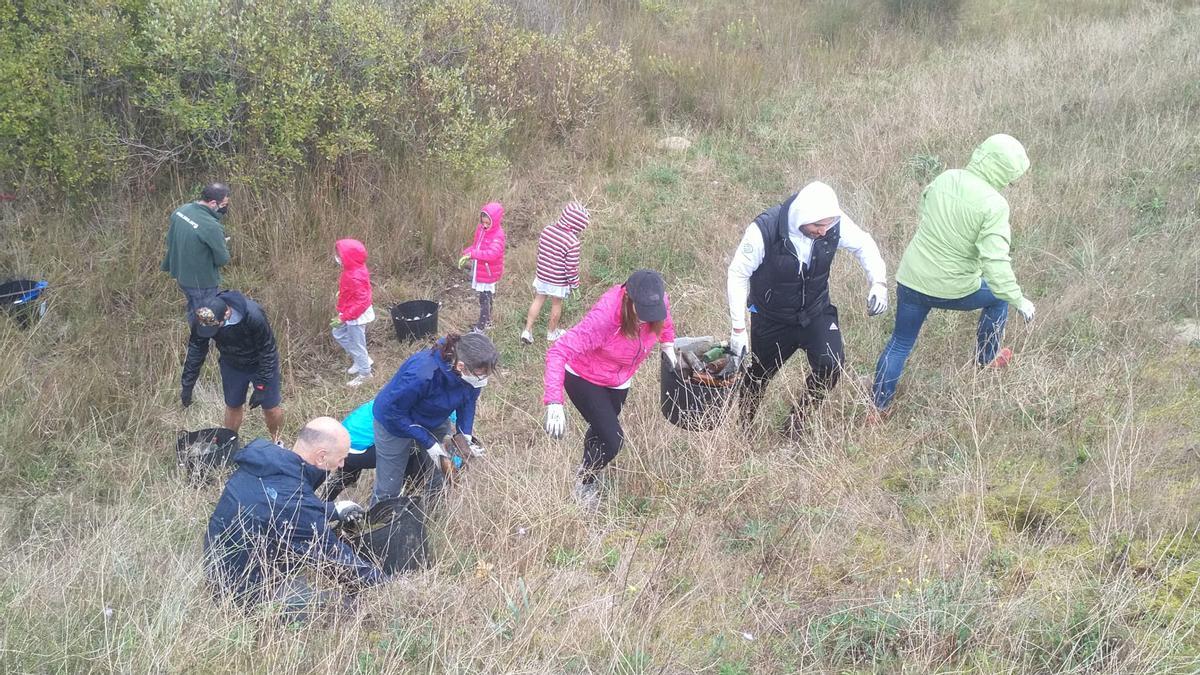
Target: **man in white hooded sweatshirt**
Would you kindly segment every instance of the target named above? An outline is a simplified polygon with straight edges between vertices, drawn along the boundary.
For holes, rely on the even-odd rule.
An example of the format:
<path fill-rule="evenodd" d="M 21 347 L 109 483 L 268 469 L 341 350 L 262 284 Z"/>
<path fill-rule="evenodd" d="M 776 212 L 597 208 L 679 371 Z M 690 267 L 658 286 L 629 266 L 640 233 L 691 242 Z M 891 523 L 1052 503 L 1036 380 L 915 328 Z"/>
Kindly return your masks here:
<path fill-rule="evenodd" d="M 831 302 L 828 283 L 833 260 L 838 249 L 846 249 L 855 255 L 865 272 L 870 288 L 867 301 L 868 314 L 875 317 L 887 309 L 886 267 L 874 239 L 841 210 L 835 191 L 823 182 L 812 182 L 786 201 L 760 214 L 748 227 L 728 268 L 727 291 L 732 326 L 731 349 L 736 354 L 744 354 L 748 348 L 753 358 L 742 385 L 742 423 L 752 422 L 771 378 L 799 348 L 805 351 L 811 368 L 806 393 L 789 417 L 786 432 L 796 434 L 808 408 L 818 403 L 839 379 L 844 350 L 837 309 Z M 753 316 L 753 332 L 746 331 L 746 308 Z"/>

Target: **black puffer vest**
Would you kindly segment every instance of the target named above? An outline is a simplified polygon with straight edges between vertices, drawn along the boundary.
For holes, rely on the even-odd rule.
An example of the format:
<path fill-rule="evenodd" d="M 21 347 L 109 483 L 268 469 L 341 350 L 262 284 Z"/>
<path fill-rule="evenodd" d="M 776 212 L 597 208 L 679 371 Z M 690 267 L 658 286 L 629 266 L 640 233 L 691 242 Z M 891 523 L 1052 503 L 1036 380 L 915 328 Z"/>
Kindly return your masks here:
<path fill-rule="evenodd" d="M 787 214 L 796 194 L 783 203 L 763 212 L 754 221 L 761 233 L 765 248 L 764 260 L 751 276 L 749 302 L 757 309 L 757 314 L 777 322 L 805 327 L 815 318 L 823 313 L 831 304 L 828 283 L 831 268 L 840 238 L 840 225 L 836 225 L 828 230 L 825 236 L 814 241 L 809 264 L 801 269 L 798 255 L 788 236 Z"/>

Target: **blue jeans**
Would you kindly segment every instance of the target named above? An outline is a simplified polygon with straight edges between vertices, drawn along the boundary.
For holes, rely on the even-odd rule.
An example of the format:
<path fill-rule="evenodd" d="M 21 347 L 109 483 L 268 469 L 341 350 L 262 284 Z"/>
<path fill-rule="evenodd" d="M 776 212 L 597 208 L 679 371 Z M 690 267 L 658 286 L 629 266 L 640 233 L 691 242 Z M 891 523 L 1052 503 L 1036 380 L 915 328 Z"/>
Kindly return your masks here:
<path fill-rule="evenodd" d="M 187 309 L 187 314 L 189 321 L 194 320 L 194 313 L 201 303 L 218 293 L 218 287 L 189 287 L 178 284 L 186 299 Z"/>
<path fill-rule="evenodd" d="M 891 403 L 907 359 L 914 347 L 921 328 L 932 308 L 960 311 L 981 310 L 977 331 L 976 358 L 979 365 L 987 365 L 995 358 L 1002 338 L 1007 317 L 1008 303 L 992 294 L 985 280 L 981 282 L 981 288 L 973 294 L 957 299 L 943 299 L 921 293 L 901 284 L 897 284 L 897 309 L 893 333 L 878 360 L 873 388 L 873 397 L 876 408 L 883 409 Z"/>

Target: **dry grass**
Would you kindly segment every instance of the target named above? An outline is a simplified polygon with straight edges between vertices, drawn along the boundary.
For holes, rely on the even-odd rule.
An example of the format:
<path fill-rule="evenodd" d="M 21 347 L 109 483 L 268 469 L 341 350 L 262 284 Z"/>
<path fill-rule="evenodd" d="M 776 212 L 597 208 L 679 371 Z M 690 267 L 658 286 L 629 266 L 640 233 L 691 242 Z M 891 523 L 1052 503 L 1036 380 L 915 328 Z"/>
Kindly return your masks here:
<path fill-rule="evenodd" d="M 157 271 L 163 215 L 175 197 L 97 212 L 89 218 L 7 209 L 4 262 L 53 279 L 52 313 L 33 333 L 17 333 L 0 321 L 0 421 L 7 433 L 0 465 L 6 477 L 0 610 L 0 669 L 7 671 L 704 672 L 1194 672 L 1200 668 L 1199 537 L 1200 352 L 1169 342 L 1171 322 L 1200 314 L 1200 243 L 1196 230 L 1200 15 L 1193 9 L 1114 2 L 1055 6 L 1030 1 L 1028 16 L 970 6 L 956 37 L 929 39 L 860 19 L 845 39 L 785 73 L 788 85 L 741 104 L 738 123 L 701 131 L 675 120 L 647 129 L 627 122 L 467 192 L 395 171 L 335 193 L 312 186 L 234 204 L 235 266 L 226 280 L 267 305 L 283 347 L 289 428 L 315 414 L 344 414 L 366 394 L 343 390 L 339 354 L 323 330 L 337 279 L 327 250 L 336 236 L 361 235 L 371 248 L 378 304 L 419 296 L 444 298 L 443 328 L 464 328 L 475 316 L 473 300 L 446 264 L 485 197 L 500 196 L 510 205 L 510 272 L 497 300 L 503 373 L 485 393 L 479 429 L 492 448 L 435 522 L 437 563 L 366 596 L 361 611 L 330 624 L 300 628 L 239 616 L 211 603 L 199 586 L 199 540 L 217 490 L 183 491 L 171 473 L 173 431 L 212 425 L 221 410 L 215 368 L 204 374 L 193 409 L 179 411 L 175 396 L 184 335 L 178 295 Z M 667 271 L 678 322 L 686 334 L 724 334 L 723 269 L 744 222 L 814 176 L 834 183 L 850 212 L 876 235 L 893 270 L 914 226 L 919 166 L 963 164 L 976 141 L 1002 129 L 1026 142 L 1035 168 L 1007 193 L 1013 208 L 1018 276 L 1040 310 L 1036 326 L 1009 324 L 1019 360 L 1004 374 L 978 374 L 969 366 L 973 316 L 934 315 L 914 355 L 892 420 L 880 429 L 864 428 L 862 384 L 890 329 L 890 320 L 865 318 L 862 275 L 848 258 L 834 271 L 851 369 L 805 443 L 786 444 L 772 429 L 804 379 L 798 362 L 774 385 L 758 429 L 748 435 L 730 423 L 707 435 L 674 430 L 657 413 L 656 370 L 647 366 L 636 380 L 625 419 L 630 441 L 609 476 L 604 507 L 594 519 L 575 510 L 567 495 L 583 432 L 572 410 L 567 440 L 553 443 L 540 432 L 540 349 L 516 345 L 533 262 L 531 234 L 569 197 L 586 197 L 597 218 L 585 241 L 587 300 L 640 264 Z M 380 321 L 371 331 L 373 355 L 387 374 L 409 353 Z M 685 155 L 655 154 L 645 135 L 680 131 L 697 141 Z M 261 418 L 250 416 L 246 431 L 261 434 Z"/>

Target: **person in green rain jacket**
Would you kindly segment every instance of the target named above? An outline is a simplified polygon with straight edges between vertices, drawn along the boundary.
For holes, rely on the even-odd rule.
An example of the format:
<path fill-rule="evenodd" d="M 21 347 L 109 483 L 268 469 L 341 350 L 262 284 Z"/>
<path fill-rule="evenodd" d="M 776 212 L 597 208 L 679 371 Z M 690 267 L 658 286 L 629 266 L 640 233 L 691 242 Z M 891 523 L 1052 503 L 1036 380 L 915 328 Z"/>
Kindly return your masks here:
<path fill-rule="evenodd" d="M 976 148 L 966 168 L 944 171 L 923 190 L 917 229 L 903 256 L 897 272 L 896 318 L 893 333 L 878 360 L 872 392 L 876 416 L 889 407 L 906 361 L 914 347 L 921 327 L 932 308 L 965 311 L 981 310 L 977 331 L 976 360 L 981 367 L 1003 367 L 1013 358 L 1010 348 L 999 349 L 1010 305 L 1014 305 L 1026 321 L 1034 319 L 1034 304 L 1023 295 L 1011 266 L 1009 204 L 999 191 L 1026 173 L 1030 164 L 1023 145 L 1010 135 L 996 133 Z"/>

